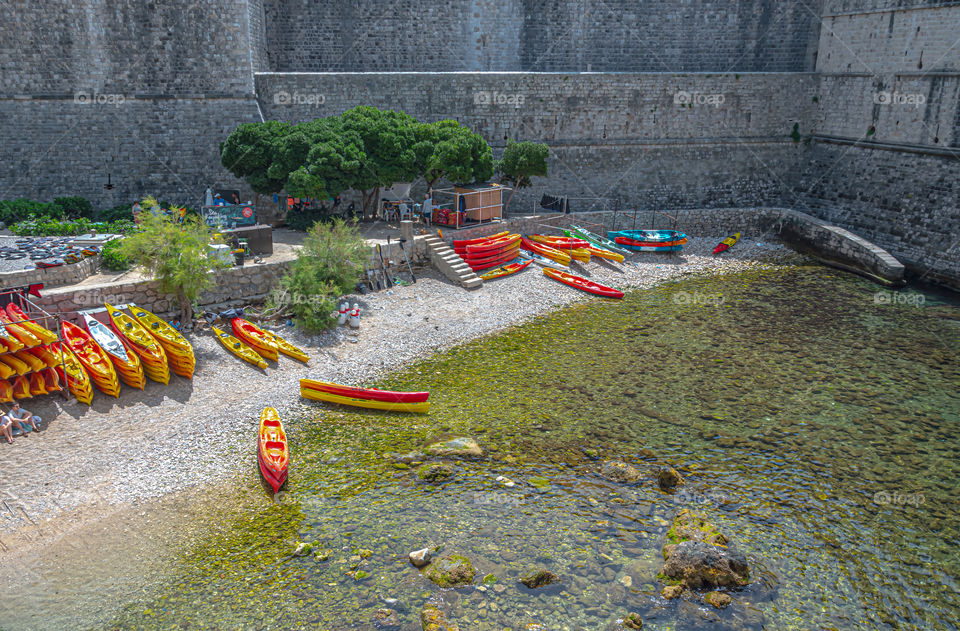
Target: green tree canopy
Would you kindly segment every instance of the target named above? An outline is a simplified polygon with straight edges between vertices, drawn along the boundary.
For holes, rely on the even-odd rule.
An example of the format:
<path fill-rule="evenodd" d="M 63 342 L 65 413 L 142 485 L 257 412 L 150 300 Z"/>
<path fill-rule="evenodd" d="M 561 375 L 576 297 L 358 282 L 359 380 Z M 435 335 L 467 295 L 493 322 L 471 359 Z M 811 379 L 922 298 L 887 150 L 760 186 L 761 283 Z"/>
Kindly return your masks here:
<path fill-rule="evenodd" d="M 547 176 L 547 158 L 549 154 L 549 147 L 545 144 L 526 141 L 518 142 L 509 139 L 501 160 L 497 161 L 496 169 L 501 175 L 501 182 L 514 187 L 504 205 L 505 212 L 517 190 L 531 186 L 531 178 L 535 176 Z"/>
<path fill-rule="evenodd" d="M 489 145 L 482 137 L 456 121 L 448 119 L 430 123 L 418 123 L 414 130 L 416 141 L 413 148 L 415 155 L 417 169 L 431 189 L 440 178 L 445 177 L 455 183 L 462 184 L 489 180 L 494 170 L 492 151 Z"/>

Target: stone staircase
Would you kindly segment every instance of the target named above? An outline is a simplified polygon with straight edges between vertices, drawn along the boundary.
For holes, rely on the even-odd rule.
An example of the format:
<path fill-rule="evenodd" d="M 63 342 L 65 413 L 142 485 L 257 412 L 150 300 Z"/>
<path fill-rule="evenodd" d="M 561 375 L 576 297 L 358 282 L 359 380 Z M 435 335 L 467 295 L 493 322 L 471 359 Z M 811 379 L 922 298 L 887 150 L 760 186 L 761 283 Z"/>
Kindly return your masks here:
<path fill-rule="evenodd" d="M 437 236 L 432 235 L 425 238 L 432 265 L 451 281 L 460 283 L 465 289 L 476 289 L 481 287 L 483 282 L 445 242 Z"/>

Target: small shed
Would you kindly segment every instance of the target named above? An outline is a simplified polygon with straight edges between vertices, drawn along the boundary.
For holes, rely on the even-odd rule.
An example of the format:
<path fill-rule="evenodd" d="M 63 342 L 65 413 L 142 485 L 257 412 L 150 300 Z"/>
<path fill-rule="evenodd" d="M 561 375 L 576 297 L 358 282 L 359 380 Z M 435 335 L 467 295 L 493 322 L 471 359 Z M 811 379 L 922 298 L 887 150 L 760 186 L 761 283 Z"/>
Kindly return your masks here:
<path fill-rule="evenodd" d="M 446 189 L 439 189 L 433 192 L 438 198 L 438 203 L 442 203 L 440 195 L 453 197 L 452 209 L 463 212 L 465 219 L 479 223 L 503 218 L 503 204 L 502 193 L 511 189 L 497 183 L 476 183 L 468 185 L 459 185 Z"/>

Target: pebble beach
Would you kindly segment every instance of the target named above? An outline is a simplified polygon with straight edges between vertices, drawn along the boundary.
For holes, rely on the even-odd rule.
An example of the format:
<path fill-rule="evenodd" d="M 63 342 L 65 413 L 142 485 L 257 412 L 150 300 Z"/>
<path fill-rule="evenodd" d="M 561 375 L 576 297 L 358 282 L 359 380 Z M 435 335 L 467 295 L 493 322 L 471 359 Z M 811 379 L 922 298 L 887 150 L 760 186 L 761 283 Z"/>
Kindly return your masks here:
<path fill-rule="evenodd" d="M 431 269 L 418 269 L 416 284 L 346 298 L 361 305 L 361 328 L 354 330 L 343 326 L 312 337 L 283 326 L 275 330 L 312 354 L 309 366 L 283 356 L 264 372 L 228 354 L 207 329 L 188 334 L 196 350 L 197 370 L 192 381 L 173 376 L 168 387 L 149 382 L 144 392 L 124 387 L 118 400 L 97 392 L 91 407 L 55 396 L 23 401 L 24 407 L 44 418 L 41 432 L 15 438 L 13 445 L 0 445 L 5 471 L 16 471 L 16 484 L 6 484 L 0 492 L 0 566 L 9 550 L 24 550 L 96 520 L 116 509 L 236 476 L 250 467 L 256 423 L 263 406 L 271 405 L 292 422 L 308 407 L 323 406 L 299 399 L 299 379 L 305 376 L 361 386 L 403 365 L 449 347 L 512 326 L 577 301 L 598 299 L 547 279 L 536 265 L 519 274 L 494 281 L 471 293 L 449 282 Z M 781 245 L 745 239 L 722 257 L 710 256 L 716 238 L 692 238 L 681 255 L 630 256 L 625 264 L 591 263 L 572 272 L 621 289 L 641 289 L 691 274 L 720 274 L 784 264 L 797 256 Z"/>

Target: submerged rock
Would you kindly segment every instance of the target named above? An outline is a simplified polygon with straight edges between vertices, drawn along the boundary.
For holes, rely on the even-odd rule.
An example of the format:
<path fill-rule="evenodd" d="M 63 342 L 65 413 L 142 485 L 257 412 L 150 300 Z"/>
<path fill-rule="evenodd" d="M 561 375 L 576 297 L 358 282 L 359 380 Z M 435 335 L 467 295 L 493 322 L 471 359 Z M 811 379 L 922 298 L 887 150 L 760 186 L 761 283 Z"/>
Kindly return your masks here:
<path fill-rule="evenodd" d="M 422 466 L 417 470 L 417 475 L 420 480 L 427 482 L 434 482 L 446 480 L 454 475 L 453 469 L 448 465 L 441 462 L 429 463 Z"/>
<path fill-rule="evenodd" d="M 460 631 L 458 625 L 448 622 L 444 613 L 433 604 L 427 603 L 422 609 L 420 615 L 421 624 L 423 631 Z"/>
<path fill-rule="evenodd" d="M 405 454 L 390 454 L 390 458 L 397 464 L 411 464 L 415 462 L 422 462 L 427 458 L 425 453 L 418 451 L 412 451 Z"/>
<path fill-rule="evenodd" d="M 424 567 L 430 563 L 432 558 L 432 554 L 429 548 L 425 548 L 420 550 L 414 551 L 409 553 L 408 557 L 410 561 L 415 567 L 420 568 Z"/>
<path fill-rule="evenodd" d="M 387 608 L 382 608 L 375 611 L 374 619 L 376 627 L 382 629 L 397 629 L 401 626 L 398 614 L 395 610 Z"/>
<path fill-rule="evenodd" d="M 476 571 L 469 559 L 463 555 L 451 554 L 431 563 L 424 571 L 424 575 L 441 588 L 453 588 L 468 585 L 473 582 Z"/>
<path fill-rule="evenodd" d="M 683 509 L 678 512 L 670 529 L 667 533 L 667 544 L 676 544 L 686 541 L 701 541 L 716 546 L 726 546 L 729 542 L 728 538 L 702 514 L 694 512 L 688 509 Z M 668 556 L 665 547 L 664 556 Z"/>
<path fill-rule="evenodd" d="M 296 547 L 293 553 L 294 556 L 305 556 L 311 553 L 314 546 L 314 542 L 299 542 Z"/>
<path fill-rule="evenodd" d="M 700 541 L 685 541 L 674 546 L 661 571 L 664 576 L 676 580 L 691 588 L 725 586 L 742 586 L 749 584 L 749 572 L 746 559 L 741 553 L 711 545 Z"/>
<path fill-rule="evenodd" d="M 501 475 L 496 477 L 496 481 L 506 487 L 511 488 L 515 486 L 515 482 L 507 477 Z"/>
<path fill-rule="evenodd" d="M 612 481 L 623 483 L 636 483 L 643 477 L 641 472 L 635 467 L 629 464 L 618 461 L 607 461 L 601 467 L 601 476 Z"/>
<path fill-rule="evenodd" d="M 712 605 L 717 608 L 722 609 L 731 604 L 732 600 L 731 596 L 727 594 L 715 591 L 713 591 L 706 594 L 704 598 L 705 602 Z"/>
<path fill-rule="evenodd" d="M 483 451 L 474 439 L 467 437 L 455 437 L 445 440 L 436 442 L 427 446 L 427 452 L 432 455 L 443 457 L 479 457 L 483 456 Z"/>
<path fill-rule="evenodd" d="M 677 598 L 681 595 L 684 590 L 683 585 L 668 585 L 663 588 L 661 592 L 662 595 L 665 599 L 670 600 Z"/>
<path fill-rule="evenodd" d="M 639 614 L 634 613 L 630 613 L 623 619 L 623 626 L 629 629 L 638 630 L 642 629 L 643 625 L 643 621 Z"/>
<path fill-rule="evenodd" d="M 664 467 L 659 470 L 657 475 L 658 483 L 661 490 L 668 491 L 678 486 L 681 486 L 685 483 L 683 477 L 673 467 Z"/>
<path fill-rule="evenodd" d="M 531 589 L 535 589 L 559 581 L 559 577 L 547 570 L 542 568 L 531 572 L 528 574 L 520 578 L 520 582 L 527 587 Z"/>

